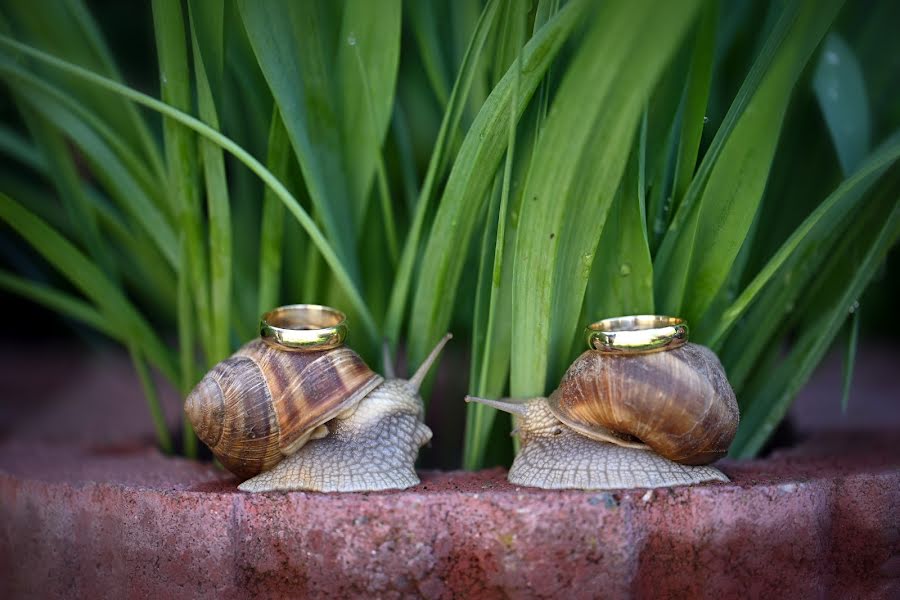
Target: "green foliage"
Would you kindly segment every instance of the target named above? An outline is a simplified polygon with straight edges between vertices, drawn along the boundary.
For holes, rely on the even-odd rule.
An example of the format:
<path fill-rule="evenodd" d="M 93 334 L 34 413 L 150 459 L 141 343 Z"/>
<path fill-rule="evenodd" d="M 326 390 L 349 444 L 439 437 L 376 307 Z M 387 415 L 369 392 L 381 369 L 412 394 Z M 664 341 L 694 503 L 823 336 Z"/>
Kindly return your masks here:
<path fill-rule="evenodd" d="M 0 288 L 24 296 L 123 344 L 133 358 L 162 447 L 171 448 L 149 367 L 156 369 L 186 394 L 204 371 L 254 334 L 256 315 L 278 303 L 335 302 L 350 315 L 354 348 L 374 358 L 384 338 L 415 367 L 447 329 L 454 329 L 456 347 L 471 347 L 469 391 L 486 396 L 547 394 L 580 348 L 582 326 L 601 317 L 654 311 L 682 315 L 691 322 L 693 339 L 719 352 L 739 399 L 744 415 L 732 454 L 750 457 L 759 450 L 836 336 L 847 329 L 846 400 L 859 329 L 857 301 L 899 236 L 900 113 L 884 99 L 897 91 L 876 57 L 899 49 L 882 24 L 891 10 L 808 0 L 765 3 L 614 1 L 327 2 L 153 0 L 151 25 L 158 62 L 129 62 L 127 70 L 159 83 L 124 82 L 122 59 L 80 0 L 12 1 L 0 8 L 0 75 L 9 99 L 0 132 L 0 150 L 7 158 L 0 172 L 0 220 L 30 248 L 28 276 L 0 270 Z M 493 462 L 504 444 L 492 409 L 448 397 L 444 410 L 468 411 L 463 458 L 466 469 Z M 184 447 L 190 456 L 197 443 L 187 427 Z"/>

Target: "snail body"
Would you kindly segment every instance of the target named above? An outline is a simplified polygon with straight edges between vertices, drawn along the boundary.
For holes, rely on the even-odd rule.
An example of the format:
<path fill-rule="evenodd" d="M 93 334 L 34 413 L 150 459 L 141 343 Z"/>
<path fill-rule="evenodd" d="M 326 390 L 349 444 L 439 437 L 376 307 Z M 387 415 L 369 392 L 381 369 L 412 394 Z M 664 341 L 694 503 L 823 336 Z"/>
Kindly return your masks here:
<path fill-rule="evenodd" d="M 739 416 L 736 400 L 718 358 L 707 347 L 689 343 L 671 350 L 630 356 L 616 356 L 590 350 L 579 356 L 565 374 L 558 388 L 548 398 L 538 397 L 521 402 L 499 401 L 469 398 L 515 414 L 521 449 L 509 471 L 509 480 L 516 484 L 547 488 L 608 489 L 636 487 L 657 487 L 728 479 L 719 470 L 706 465 L 725 454 L 736 432 Z"/>
<path fill-rule="evenodd" d="M 356 353 L 344 346 L 313 352 L 292 352 L 276 349 L 258 339 L 247 344 L 232 356 L 215 366 L 191 392 L 185 402 L 185 414 L 199 437 L 226 468 L 245 481 L 238 488 L 247 491 L 290 490 L 349 491 L 403 488 L 419 483 L 413 467 L 419 448 L 431 439 L 431 431 L 423 422 L 423 406 L 417 390 L 449 336 L 442 340 L 411 379 L 383 378 L 370 370 Z"/>

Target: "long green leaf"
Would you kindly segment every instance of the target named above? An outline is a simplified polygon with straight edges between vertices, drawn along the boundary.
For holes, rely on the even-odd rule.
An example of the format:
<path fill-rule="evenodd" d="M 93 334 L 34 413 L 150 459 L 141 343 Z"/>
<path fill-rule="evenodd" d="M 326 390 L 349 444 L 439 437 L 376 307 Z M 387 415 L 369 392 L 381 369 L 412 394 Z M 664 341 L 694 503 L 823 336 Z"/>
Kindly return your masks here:
<path fill-rule="evenodd" d="M 809 305 L 804 310 L 807 320 L 803 331 L 788 356 L 782 359 L 774 374 L 768 373 L 758 392 L 744 402 L 748 405 L 729 454 L 736 457 L 750 457 L 758 451 L 786 413 L 792 399 L 809 377 L 847 318 L 848 313 L 881 263 L 887 251 L 900 235 L 900 203 L 894 195 L 893 200 L 872 204 L 866 216 L 855 224 L 852 231 L 842 239 L 841 247 L 831 255 L 827 265 L 820 274 L 815 287 L 809 291 Z M 863 258 L 859 261 L 854 260 L 851 248 L 865 248 Z M 822 293 L 823 288 L 828 286 L 836 293 Z"/>
<path fill-rule="evenodd" d="M 366 212 L 368 194 L 380 159 L 381 147 L 390 121 L 399 61 L 400 47 L 401 0 L 386 0 L 375 2 L 368 0 L 349 0 L 344 4 L 336 65 L 339 99 L 341 103 L 341 127 L 346 167 L 345 171 L 356 212 L 354 219 L 359 227 Z"/>
<path fill-rule="evenodd" d="M 448 326 L 459 281 L 468 247 L 496 170 L 506 148 L 510 105 L 514 103 L 518 108 L 518 120 L 552 59 L 584 14 L 586 3 L 572 2 L 563 9 L 526 45 L 522 56 L 518 98 L 513 98 L 513 90 L 517 76 L 516 67 L 512 68 L 494 89 L 477 116 L 463 142 L 447 183 L 424 253 L 411 316 L 410 331 L 417 332 L 410 340 L 410 362 L 415 365 L 424 358 L 428 350 L 441 336 Z M 461 249 L 456 252 L 446 252 L 449 247 Z"/>
<path fill-rule="evenodd" d="M 238 6 L 253 49 L 277 104 L 301 167 L 310 197 L 339 258 L 356 284 L 360 283 L 360 272 L 355 252 L 357 224 L 361 212 L 360 199 L 354 199 L 347 179 L 341 135 L 340 115 L 330 72 L 333 68 L 332 58 L 327 55 L 327 37 L 331 35 L 322 13 L 326 9 L 317 2 L 295 2 L 288 0 L 259 1 L 239 0 Z"/>
<path fill-rule="evenodd" d="M 190 259 L 190 282 L 193 288 L 192 297 L 194 301 L 200 341 L 207 361 L 214 356 L 214 338 L 210 302 L 208 263 L 203 245 L 204 234 L 197 185 L 198 172 L 195 140 L 192 132 L 171 119 L 164 119 L 163 130 L 167 163 L 169 191 L 176 209 L 178 225 Z M 187 53 L 186 34 L 180 0 L 154 0 L 152 4 L 159 62 L 161 95 L 164 102 L 182 111 L 190 111 L 192 104 L 191 86 Z"/>
<path fill-rule="evenodd" d="M 525 397 L 544 393 L 549 365 L 568 353 L 572 340 L 576 337 L 583 298 L 606 213 L 618 187 L 644 102 L 660 71 L 670 57 L 699 7 L 697 2 L 653 7 L 651 2 L 611 3 L 601 9 L 565 76 L 545 124 L 544 131 L 536 149 L 535 170 L 530 174 L 525 191 L 514 266 L 513 339 L 528 340 L 527 344 L 512 345 L 511 395 Z"/>
<path fill-rule="evenodd" d="M 690 187 L 661 245 L 655 264 L 657 308 L 666 314 L 677 314 L 692 321 L 700 317 L 723 285 L 760 204 L 793 86 L 841 5 L 841 1 L 815 2 L 811 0 L 789 2 L 734 103 Z"/>
<path fill-rule="evenodd" d="M 697 328 L 696 335 L 712 348 L 718 348 L 725 336 L 754 303 L 767 287 L 783 280 L 791 281 L 791 285 L 785 287 L 784 292 L 796 295 L 806 280 L 814 276 L 816 265 L 822 261 L 835 237 L 834 232 L 838 231 L 882 174 L 900 158 L 900 133 L 885 143 L 865 161 L 853 175 L 848 178 L 809 215 L 728 308 L 720 315 L 704 318 Z M 793 300 L 788 299 L 777 289 L 772 289 L 769 293 L 777 295 L 778 301 L 767 301 L 763 308 L 772 320 L 784 307 L 793 305 Z M 768 336 L 759 336 L 759 340 L 762 344 Z M 795 272 L 802 267 L 802 273 Z"/>
<path fill-rule="evenodd" d="M 514 160 L 516 156 L 516 129 L 519 111 L 518 104 L 522 57 L 527 17 L 524 3 L 513 3 L 507 6 L 509 13 L 505 22 L 503 43 L 497 50 L 495 65 L 496 71 L 505 70 L 514 59 L 512 101 L 509 106 L 508 142 L 497 207 L 492 205 L 487 214 L 488 224 L 485 228 L 480 268 L 472 351 L 471 391 L 477 395 L 487 397 L 500 395 L 508 372 L 509 342 L 508 344 L 510 285 L 504 286 L 504 265 L 507 272 L 507 281 L 511 281 L 509 259 L 505 258 L 506 236 Z M 463 468 L 476 469 L 482 465 L 488 441 L 497 410 L 481 404 L 471 403 L 467 405 L 467 416 L 463 457 Z"/>
<path fill-rule="evenodd" d="M 854 170 L 869 152 L 871 141 L 871 120 L 866 91 L 862 70 L 852 50 L 838 34 L 832 33 L 826 37 L 815 73 L 813 83 L 817 100 L 822 110 L 844 173 L 848 174 Z"/>
<path fill-rule="evenodd" d="M 49 263 L 100 308 L 102 315 L 120 331 L 118 339 L 139 344 L 142 352 L 169 380 L 178 381 L 177 371 L 166 348 L 153 330 L 115 284 L 88 258 L 68 241 L 26 209 L 4 194 L 0 193 L 0 218 L 6 222 Z"/>
<path fill-rule="evenodd" d="M 270 189 L 266 189 L 263 204 L 260 235 L 260 255 L 257 312 L 261 315 L 275 307 L 278 299 L 282 264 L 284 225 L 284 206 Z M 285 179 L 290 161 L 290 141 L 281 119 L 280 114 L 276 107 L 273 111 L 269 137 L 269 144 L 267 162 L 269 170 L 280 179 Z"/>
<path fill-rule="evenodd" d="M 150 174 L 138 166 L 139 158 L 127 148 L 113 131 L 85 108 L 58 89 L 22 70 L 11 65 L 0 66 L 0 73 L 16 82 L 16 92 L 20 98 L 67 136 L 83 154 L 97 178 L 122 209 L 126 211 L 134 222 L 146 232 L 157 248 L 173 267 L 177 264 L 175 244 L 176 237 L 162 209 L 167 208 L 160 192 L 158 183 L 150 180 Z M 57 169 L 56 176 L 65 177 L 65 171 Z M 75 185 L 71 182 L 64 185 Z"/>
<path fill-rule="evenodd" d="M 4 35 L 0 35 L 0 45 L 17 52 L 21 52 L 46 63 L 161 113 L 216 143 L 253 171 L 279 198 L 288 208 L 307 233 L 324 258 L 338 282 L 345 290 L 351 302 L 361 316 L 365 332 L 372 340 L 379 339 L 375 323 L 359 291 L 335 252 L 308 214 L 279 180 L 248 152 L 229 138 L 194 117 L 140 92 L 16 41 Z"/>
<path fill-rule="evenodd" d="M 459 125 L 479 59 L 484 49 L 491 26 L 497 13 L 498 0 L 488 0 L 462 62 L 436 139 L 414 214 L 401 255 L 400 261 L 389 301 L 385 325 L 385 334 L 392 348 L 396 348 L 411 286 L 415 264 L 420 252 L 420 243 L 426 217 L 439 179 L 443 176 L 449 157 L 453 136 Z"/>
<path fill-rule="evenodd" d="M 77 298 L 46 285 L 0 270 L 0 288 L 16 294 L 43 306 L 64 316 L 84 324 L 112 338 L 117 340 L 117 331 L 110 321 L 106 320 L 93 306 Z"/>
<path fill-rule="evenodd" d="M 232 253 L 231 214 L 223 153 L 222 149 L 211 140 L 201 139 L 200 150 L 206 187 L 207 211 L 209 223 L 208 235 L 210 290 L 210 354 L 207 358 L 207 364 L 212 365 L 230 355 L 230 324 L 232 297 Z M 211 82 L 221 82 L 223 66 L 221 62 L 222 48 L 223 9 L 221 4 L 201 2 L 192 2 L 190 8 L 191 32 L 198 103 L 200 117 L 214 128 L 219 128 L 219 119 Z M 206 48 L 201 48 L 201 30 L 205 32 Z M 197 5 L 203 5 L 198 14 Z"/>

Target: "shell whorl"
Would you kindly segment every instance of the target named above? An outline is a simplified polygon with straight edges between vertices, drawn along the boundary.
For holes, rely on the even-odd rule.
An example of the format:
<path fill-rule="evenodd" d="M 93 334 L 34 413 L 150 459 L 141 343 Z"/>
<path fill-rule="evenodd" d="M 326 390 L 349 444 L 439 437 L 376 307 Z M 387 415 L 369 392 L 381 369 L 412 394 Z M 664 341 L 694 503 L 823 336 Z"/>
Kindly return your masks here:
<path fill-rule="evenodd" d="M 725 455 L 735 434 L 739 418 L 736 400 L 720 362 L 713 352 L 701 345 L 687 344 L 674 350 L 634 356 L 620 356 L 588 351 L 581 355 L 568 370 L 558 388 L 550 397 L 548 406 L 561 421 L 586 436 L 618 443 L 615 438 L 620 437 L 642 442 L 664 457 L 686 464 L 705 464 Z"/>
<path fill-rule="evenodd" d="M 300 449 L 315 429 L 341 413 L 352 409 L 371 391 L 384 380 L 369 369 L 357 354 L 345 347 L 319 352 L 287 352 L 274 349 L 256 339 L 213 368 L 189 395 L 185 403 L 185 410 L 198 435 L 211 449 L 224 466 L 240 477 L 246 478 L 271 468 L 285 456 Z"/>

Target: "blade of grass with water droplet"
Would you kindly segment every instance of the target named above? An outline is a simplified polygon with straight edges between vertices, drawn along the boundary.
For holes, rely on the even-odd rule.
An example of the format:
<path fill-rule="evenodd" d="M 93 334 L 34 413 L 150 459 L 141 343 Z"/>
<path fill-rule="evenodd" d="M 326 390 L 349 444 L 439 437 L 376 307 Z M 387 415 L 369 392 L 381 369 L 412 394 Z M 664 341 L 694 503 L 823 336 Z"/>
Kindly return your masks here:
<path fill-rule="evenodd" d="M 393 350 L 396 350 L 417 260 L 419 256 L 421 238 L 427 214 L 437 185 L 450 161 L 453 133 L 458 129 L 475 72 L 475 67 L 484 49 L 487 38 L 497 12 L 498 0 L 489 0 L 484 9 L 461 65 L 449 99 L 433 149 L 414 213 L 400 257 L 400 261 L 391 291 L 385 323 L 385 334 Z"/>
<path fill-rule="evenodd" d="M 358 260 L 356 255 L 357 229 L 361 207 L 351 193 L 345 166 L 338 101 L 330 72 L 334 68 L 332 56 L 326 55 L 328 43 L 337 39 L 338 30 L 330 31 L 324 14 L 326 7 L 316 2 L 294 2 L 287 0 L 256 2 L 241 0 L 237 4 L 256 57 L 277 104 L 302 171 L 309 195 L 331 243 L 354 283 L 358 286 L 361 280 Z M 349 95 L 361 91 L 342 90 Z"/>
<path fill-rule="evenodd" d="M 846 175 L 853 171 L 869 152 L 871 141 L 871 118 L 862 70 L 852 50 L 838 33 L 830 33 L 825 39 L 813 80 L 815 94 L 833 141 L 843 171 Z"/>
<path fill-rule="evenodd" d="M 508 112 L 512 103 L 515 72 L 509 71 L 492 91 L 465 137 L 452 169 L 422 257 L 420 274 L 413 302 L 409 330 L 415 334 L 410 337 L 410 364 L 417 365 L 446 330 L 453 310 L 453 303 L 469 245 L 508 140 Z M 519 118 L 554 56 L 585 13 L 586 3 L 572 2 L 563 9 L 528 42 L 523 53 L 518 97 L 515 101 Z"/>
<path fill-rule="evenodd" d="M 809 378 L 815 366 L 819 363 L 847 318 L 849 308 L 861 294 L 883 260 L 888 249 L 895 243 L 900 235 L 900 204 L 895 184 L 867 205 L 864 213 L 857 218 L 819 272 L 815 284 L 808 289 L 803 302 L 803 321 L 800 333 L 787 356 L 782 359 L 775 370 L 763 373 L 745 402 L 746 408 L 730 451 L 731 456 L 739 458 L 751 457 L 759 450 L 786 413 L 793 398 Z M 854 249 L 862 251 L 862 260 L 855 260 Z"/>
<path fill-rule="evenodd" d="M 594 19 L 560 85 L 536 149 L 535 167 L 527 179 L 518 233 L 513 279 L 513 339 L 529 343 L 513 344 L 511 360 L 511 395 L 525 397 L 544 394 L 549 371 L 571 347 L 573 339 L 581 333 L 578 323 L 600 233 L 623 172 L 646 99 L 663 67 L 671 58 L 696 13 L 699 2 L 653 7 L 651 1 L 604 5 Z"/>
<path fill-rule="evenodd" d="M 205 184 L 208 225 L 208 234 L 210 310 L 210 354 L 205 362 L 210 366 L 225 358 L 231 353 L 230 328 L 232 297 L 232 229 L 228 186 L 226 178 L 223 151 L 218 145 L 206 139 L 199 139 L 199 146 Z M 219 129 L 219 119 L 212 85 L 221 85 L 223 67 L 222 56 L 224 9 L 222 4 L 192 1 L 189 5 L 190 26 L 199 116 L 213 128 Z"/>
<path fill-rule="evenodd" d="M 360 228 L 367 209 L 369 193 L 381 160 L 381 148 L 390 122 L 400 51 L 401 1 L 395 0 L 372 2 L 368 0 L 349 0 L 344 3 L 336 64 L 338 98 L 341 104 L 341 128 L 345 154 L 346 174 L 356 210 L 356 222 Z M 395 227 L 392 214 L 387 221 L 388 228 Z"/>
<path fill-rule="evenodd" d="M 186 244 L 190 262 L 190 273 L 179 272 L 178 277 L 189 277 L 193 290 L 191 296 L 195 305 L 200 344 L 207 362 L 216 354 L 210 303 L 208 262 L 203 242 L 204 234 L 198 190 L 198 171 L 196 146 L 193 132 L 167 117 L 163 122 L 163 134 L 168 174 L 168 189 L 174 205 L 182 243 Z M 160 86 L 162 101 L 182 111 L 188 112 L 193 108 L 185 29 L 181 3 L 177 0 L 153 0 L 152 4 L 159 68 Z"/>
<path fill-rule="evenodd" d="M 655 261 L 655 278 L 658 310 L 668 314 L 677 314 L 692 322 L 702 315 L 724 283 L 760 204 L 781 129 L 783 119 L 794 84 L 840 7 L 842 1 L 817 2 L 802 0 L 787 3 L 770 36 L 704 159 L 661 245 Z"/>
<path fill-rule="evenodd" d="M 377 339 L 378 335 L 374 321 L 357 287 L 335 252 L 313 220 L 296 199 L 279 180 L 248 152 L 229 138 L 190 115 L 167 104 L 140 92 L 19 42 L 5 35 L 0 35 L 0 46 L 8 51 L 20 52 L 67 73 L 122 96 L 160 113 L 219 145 L 246 166 L 270 188 L 272 189 L 293 215 L 322 255 L 339 285 L 345 289 L 348 297 L 361 316 L 365 333 L 372 339 Z"/>

